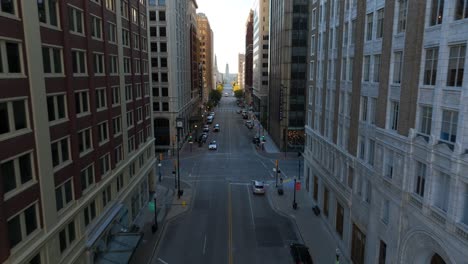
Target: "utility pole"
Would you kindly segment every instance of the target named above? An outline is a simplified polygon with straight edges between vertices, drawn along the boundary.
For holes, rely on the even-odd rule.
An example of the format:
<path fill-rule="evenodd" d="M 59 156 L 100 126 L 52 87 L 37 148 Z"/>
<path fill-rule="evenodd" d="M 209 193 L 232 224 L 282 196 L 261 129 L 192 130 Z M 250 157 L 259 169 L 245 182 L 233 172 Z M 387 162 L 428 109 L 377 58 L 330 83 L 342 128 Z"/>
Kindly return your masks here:
<path fill-rule="evenodd" d="M 278 187 L 278 183 L 279 167 L 279 162 L 280 161 L 276 160 L 276 167 L 275 172 L 276 170 L 276 175 L 275 186 Z"/>
<path fill-rule="evenodd" d="M 162 158 L 162 153 L 160 153 L 158 162 L 158 166 L 159 176 L 158 181 L 161 182 L 162 178 L 161 180 L 162 176 L 161 170 L 162 164 L 161 165 Z"/>
<path fill-rule="evenodd" d="M 292 206 L 295 211 L 297 209 L 296 196 L 296 178 L 294 178 L 294 189 L 293 202 Z"/>

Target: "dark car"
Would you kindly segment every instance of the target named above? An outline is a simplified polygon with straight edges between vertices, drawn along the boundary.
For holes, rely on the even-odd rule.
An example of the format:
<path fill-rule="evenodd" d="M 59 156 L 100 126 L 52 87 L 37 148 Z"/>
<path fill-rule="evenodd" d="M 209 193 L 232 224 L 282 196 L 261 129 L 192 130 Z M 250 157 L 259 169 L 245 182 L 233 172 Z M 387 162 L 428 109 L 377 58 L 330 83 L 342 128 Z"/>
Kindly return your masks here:
<path fill-rule="evenodd" d="M 290 246 L 290 252 L 293 258 L 295 264 L 313 264 L 313 262 L 307 247 L 303 244 L 296 243 L 292 243 Z"/>
<path fill-rule="evenodd" d="M 207 133 L 203 133 L 201 136 L 200 141 L 204 143 L 207 141 L 208 135 Z"/>
<path fill-rule="evenodd" d="M 256 136 L 256 138 L 255 136 L 252 140 L 252 143 L 257 144 L 261 143 L 260 142 L 260 138 Z"/>

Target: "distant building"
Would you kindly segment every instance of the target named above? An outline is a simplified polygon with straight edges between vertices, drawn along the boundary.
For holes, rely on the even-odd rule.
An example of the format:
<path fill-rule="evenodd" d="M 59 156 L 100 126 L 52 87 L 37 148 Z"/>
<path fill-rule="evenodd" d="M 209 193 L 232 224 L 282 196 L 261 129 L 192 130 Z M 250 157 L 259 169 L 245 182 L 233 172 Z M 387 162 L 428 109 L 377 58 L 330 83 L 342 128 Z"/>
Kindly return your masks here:
<path fill-rule="evenodd" d="M 307 37 L 311 44 L 308 49 L 308 95 L 307 111 L 304 180 L 311 199 L 322 211 L 322 219 L 335 238 L 346 262 L 359 263 L 465 263 L 468 259 L 468 84 L 465 70 L 468 30 L 466 1 L 338 1 L 311 1 L 311 27 Z"/>
<path fill-rule="evenodd" d="M 133 228 L 141 219 L 143 209 L 147 210 L 150 191 L 154 191 L 154 169 L 155 163 L 150 90 L 147 10 L 146 1 L 132 1 L 132 5 L 120 5 L 125 1 L 1 1 L 0 8 L 0 195 L 0 263 L 93 263 L 117 258 L 122 262 L 127 262 L 143 236 Z M 125 243 L 126 251 L 117 253 L 109 249 Z"/>
<path fill-rule="evenodd" d="M 272 0 L 270 3 L 270 12 L 272 19 L 270 20 L 269 73 L 269 103 L 268 130 L 275 143 L 284 151 L 297 151 L 303 149 L 304 139 L 305 109 L 306 99 L 307 71 L 308 38 L 307 40 L 309 14 L 308 10 L 310 1 L 294 1 Z"/>
<path fill-rule="evenodd" d="M 245 58 L 244 79 L 245 77 L 244 86 L 244 96 L 247 104 L 252 105 L 252 95 L 253 87 L 252 89 L 253 75 L 252 67 L 253 61 L 253 10 L 250 10 L 248 18 L 246 23 L 245 52 Z"/>
<path fill-rule="evenodd" d="M 253 42 L 253 63 L 252 67 L 253 75 L 253 80 L 252 85 L 253 91 L 253 95 L 252 99 L 254 112 L 258 119 L 262 123 L 263 127 L 267 127 L 268 113 L 268 74 L 269 66 L 268 68 L 269 40 L 269 1 L 256 0 L 254 4 L 254 15 L 253 32 L 255 32 Z"/>
<path fill-rule="evenodd" d="M 238 55 L 238 72 L 237 81 L 240 88 L 240 89 L 244 89 L 244 71 L 245 55 L 240 53 Z"/>
<path fill-rule="evenodd" d="M 199 34 L 200 44 L 200 61 L 202 66 L 203 100 L 202 100 L 204 104 L 208 102 L 209 96 L 210 91 L 214 89 L 215 85 L 213 82 L 213 45 L 213 32 L 210 25 L 209 21 L 207 17 L 204 13 L 198 13 L 197 16 Z"/>

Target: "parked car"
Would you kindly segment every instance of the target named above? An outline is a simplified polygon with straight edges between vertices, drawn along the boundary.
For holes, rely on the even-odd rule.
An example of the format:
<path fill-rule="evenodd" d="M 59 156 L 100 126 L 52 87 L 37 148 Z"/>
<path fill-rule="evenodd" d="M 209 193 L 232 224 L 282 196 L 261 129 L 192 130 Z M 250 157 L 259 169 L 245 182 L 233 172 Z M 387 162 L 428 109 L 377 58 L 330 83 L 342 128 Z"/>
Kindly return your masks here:
<path fill-rule="evenodd" d="M 253 121 L 249 120 L 245 122 L 246 127 L 250 129 L 252 129 L 254 126 Z"/>
<path fill-rule="evenodd" d="M 235 112 L 238 114 L 241 114 L 242 110 L 241 112 L 241 109 L 239 109 Z"/>
<path fill-rule="evenodd" d="M 217 145 L 216 141 L 211 141 L 209 145 L 209 150 L 217 150 Z"/>
<path fill-rule="evenodd" d="M 208 135 L 207 133 L 203 133 L 200 138 L 200 142 L 206 143 L 205 142 L 207 141 Z"/>
<path fill-rule="evenodd" d="M 246 114 L 242 114 L 243 119 L 248 119 L 248 115 Z"/>
<path fill-rule="evenodd" d="M 213 122 L 213 117 L 212 116 L 208 116 L 207 119 L 207 124 L 212 124 Z"/>
<path fill-rule="evenodd" d="M 215 112 L 210 112 L 209 116 L 213 116 L 214 119 L 215 113 Z"/>
<path fill-rule="evenodd" d="M 210 130 L 208 125 L 204 125 L 203 130 L 203 132 L 209 132 L 209 130 Z"/>
<path fill-rule="evenodd" d="M 294 263 L 301 264 L 313 264 L 313 262 L 307 247 L 303 244 L 296 243 L 292 243 L 290 246 L 290 252 L 293 258 L 294 262 Z"/>
<path fill-rule="evenodd" d="M 220 130 L 220 125 L 219 124 L 215 124 L 214 129 L 213 128 L 214 132 L 219 132 Z"/>
<path fill-rule="evenodd" d="M 252 188 L 253 194 L 265 194 L 265 192 L 264 183 L 259 181 L 253 180 L 252 183 Z"/>
<path fill-rule="evenodd" d="M 252 139 L 252 143 L 257 144 L 261 143 L 260 142 L 260 138 L 256 136 Z"/>

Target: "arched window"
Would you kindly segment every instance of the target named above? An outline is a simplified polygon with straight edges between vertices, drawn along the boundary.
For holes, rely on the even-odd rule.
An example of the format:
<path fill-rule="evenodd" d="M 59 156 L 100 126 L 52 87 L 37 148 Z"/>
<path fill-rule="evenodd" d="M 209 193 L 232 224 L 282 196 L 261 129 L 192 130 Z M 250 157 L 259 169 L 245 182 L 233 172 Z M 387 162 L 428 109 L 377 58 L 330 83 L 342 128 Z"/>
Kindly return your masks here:
<path fill-rule="evenodd" d="M 436 254 L 433 255 L 431 259 L 431 262 L 429 263 L 434 264 L 444 264 L 446 263 L 441 256 L 436 253 Z"/>

